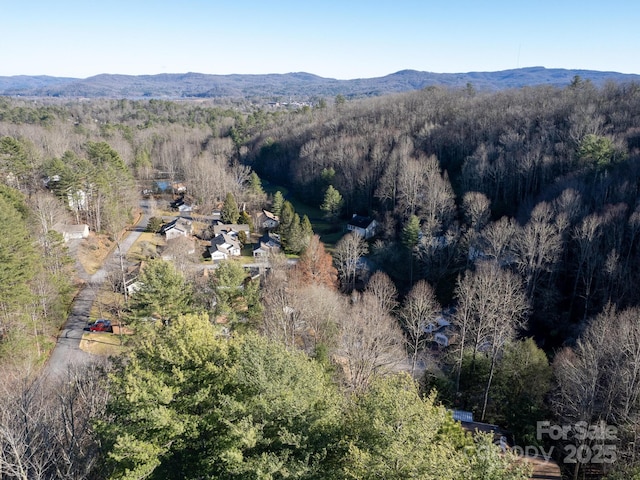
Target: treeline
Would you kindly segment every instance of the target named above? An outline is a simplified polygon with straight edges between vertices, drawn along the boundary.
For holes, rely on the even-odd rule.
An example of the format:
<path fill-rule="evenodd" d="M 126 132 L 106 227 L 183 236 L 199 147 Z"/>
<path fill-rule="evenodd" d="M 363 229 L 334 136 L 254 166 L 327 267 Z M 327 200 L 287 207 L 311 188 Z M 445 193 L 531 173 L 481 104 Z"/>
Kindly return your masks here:
<path fill-rule="evenodd" d="M 0 329 L 0 364 L 19 369 L 28 369 L 35 364 L 40 364 L 45 361 L 66 316 L 73 291 L 73 268 L 61 235 L 47 227 L 47 214 L 51 212 L 48 198 L 38 193 L 26 199 L 19 191 L 0 184 L 0 213 L 5 223 L 5 231 L 0 237 Z"/>
<path fill-rule="evenodd" d="M 71 372 L 57 384 L 11 383 L 5 378 L 2 385 L 3 401 L 0 405 L 0 442 L 1 478 L 28 479 L 138 479 L 142 478 L 317 479 L 421 479 L 524 480 L 529 477 L 527 466 L 513 454 L 502 455 L 488 433 L 473 440 L 432 397 L 422 397 L 407 374 L 377 379 L 366 392 L 348 395 L 336 388 L 323 366 L 300 352 L 287 350 L 280 344 L 253 334 L 226 336 L 204 315 L 186 315 L 177 317 L 165 327 L 147 329 L 127 359 L 111 369 L 97 365 Z M 109 372 L 109 386 L 104 380 Z"/>
<path fill-rule="evenodd" d="M 381 224 L 378 238 L 369 247 L 371 261 L 391 277 L 407 302 L 418 282 L 425 280 L 434 289 L 440 304 L 453 306 L 459 341 L 439 362 L 429 381 L 449 404 L 471 410 L 482 419 L 498 422 L 516 432 L 521 441 L 536 442 L 535 420 L 550 416 L 563 425 L 609 423 L 619 429 L 613 446 L 620 452 L 616 462 L 601 465 L 600 473 L 620 469 L 633 462 L 639 414 L 633 352 L 639 346 L 631 321 L 638 305 L 638 245 L 640 86 L 609 84 L 599 90 L 577 78 L 564 89 L 538 87 L 490 94 L 434 89 L 360 102 L 338 103 L 331 109 L 299 115 L 254 135 L 245 159 L 264 178 L 289 178 L 289 187 L 310 204 L 321 205 L 327 188 L 327 173 L 345 201 L 344 219 L 354 213 L 373 215 Z M 511 341 L 531 335 L 546 351 L 553 369 L 533 345 Z M 594 445 L 572 437 L 564 441 L 587 452 Z M 348 291 L 357 286 L 354 272 L 343 272 Z M 411 326 L 400 316 L 406 339 L 411 337 Z M 577 475 L 587 467 L 578 461 L 570 473 Z"/>

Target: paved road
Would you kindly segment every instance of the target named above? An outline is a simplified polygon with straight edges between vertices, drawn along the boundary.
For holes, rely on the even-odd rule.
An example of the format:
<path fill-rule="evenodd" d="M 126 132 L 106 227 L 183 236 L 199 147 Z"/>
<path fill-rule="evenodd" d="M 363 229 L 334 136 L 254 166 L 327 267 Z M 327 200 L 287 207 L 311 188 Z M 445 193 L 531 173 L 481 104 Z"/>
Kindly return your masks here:
<path fill-rule="evenodd" d="M 92 355 L 80 350 L 80 342 L 89 319 L 92 306 L 99 290 L 107 277 L 107 273 L 115 267 L 119 269 L 119 252 L 123 251 L 125 255 L 146 228 L 150 215 L 148 202 L 144 199 L 141 203 L 142 214 L 136 225 L 121 242 L 120 250 L 116 249 L 107 257 L 102 267 L 92 275 L 88 275 L 80 268 L 77 275 L 86 280 L 85 285 L 74 300 L 70 314 L 65 325 L 58 336 L 57 343 L 43 371 L 44 376 L 53 379 L 60 378 L 70 367 L 82 365 L 91 362 Z"/>

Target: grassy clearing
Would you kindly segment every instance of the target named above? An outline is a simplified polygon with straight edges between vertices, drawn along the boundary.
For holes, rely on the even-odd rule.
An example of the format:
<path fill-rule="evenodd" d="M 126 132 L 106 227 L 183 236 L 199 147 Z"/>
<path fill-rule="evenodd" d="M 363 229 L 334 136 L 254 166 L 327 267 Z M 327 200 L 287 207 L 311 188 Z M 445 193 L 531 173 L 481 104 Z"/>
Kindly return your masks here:
<path fill-rule="evenodd" d="M 88 238 L 82 241 L 78 248 L 78 255 L 80 263 L 88 274 L 94 274 L 103 264 L 105 259 L 108 255 L 115 247 L 115 243 L 111 241 L 104 235 L 99 235 L 91 232 Z"/>
<path fill-rule="evenodd" d="M 289 191 L 286 187 L 274 184 L 270 182 L 264 181 L 262 187 L 263 185 L 263 189 L 267 194 L 271 195 L 275 194 L 275 192 L 279 190 L 285 197 L 288 195 Z"/>
<path fill-rule="evenodd" d="M 254 261 L 253 255 L 253 251 L 254 245 L 250 243 L 243 245 L 241 252 L 241 259 L 246 259 L 248 260 L 243 263 L 249 263 Z"/>
<path fill-rule="evenodd" d="M 80 263 L 88 275 L 93 275 L 103 266 L 106 258 L 117 246 L 116 242 L 110 239 L 107 235 L 90 232 L 89 237 L 80 242 L 77 253 Z M 122 240 L 131 232 L 125 231 Z M 138 218 L 134 224 L 138 222 Z"/>
<path fill-rule="evenodd" d="M 127 253 L 127 259 L 133 262 L 145 260 L 151 257 L 155 257 L 157 254 L 157 247 L 167 244 L 162 236 L 151 232 L 143 232 L 133 245 L 131 247 Z"/>
<path fill-rule="evenodd" d="M 296 197 L 292 195 L 286 187 L 270 183 L 266 183 L 263 187 L 265 192 L 272 195 L 279 190 L 283 195 L 293 206 L 296 212 L 301 218 L 305 215 L 307 215 L 312 225 L 314 232 L 319 235 L 321 240 L 325 245 L 328 250 L 332 250 L 337 242 L 344 234 L 343 228 L 338 223 L 338 225 L 327 222 L 324 218 L 324 213 L 318 208 L 299 201 Z"/>
<path fill-rule="evenodd" d="M 83 335 L 80 345 L 81 350 L 95 355 L 108 356 L 114 356 L 119 355 L 125 352 L 126 348 L 121 342 L 122 338 L 118 335 L 102 332 L 98 333 L 88 332 Z"/>
<path fill-rule="evenodd" d="M 320 239 L 324 244 L 327 251 L 332 252 L 335 248 L 336 243 L 343 237 L 344 233 L 343 231 L 338 231 L 340 232 L 336 232 L 328 234 L 320 235 Z"/>

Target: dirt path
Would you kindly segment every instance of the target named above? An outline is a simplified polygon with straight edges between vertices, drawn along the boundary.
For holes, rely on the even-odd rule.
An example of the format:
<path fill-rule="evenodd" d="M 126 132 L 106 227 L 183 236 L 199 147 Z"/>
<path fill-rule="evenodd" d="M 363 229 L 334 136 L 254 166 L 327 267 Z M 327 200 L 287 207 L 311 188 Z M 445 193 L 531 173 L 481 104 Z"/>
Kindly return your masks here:
<path fill-rule="evenodd" d="M 80 342 L 83 336 L 84 330 L 89 320 L 91 310 L 96 297 L 110 270 L 119 265 L 119 259 L 120 251 L 125 255 L 146 228 L 150 216 L 148 203 L 145 199 L 141 203 L 142 213 L 136 225 L 121 242 L 120 249 L 116 249 L 109 254 L 101 268 L 92 275 L 87 275 L 81 267 L 77 273 L 79 277 L 86 279 L 85 285 L 74 300 L 70 314 L 65 325 L 58 336 L 57 343 L 43 370 L 43 375 L 47 378 L 55 379 L 61 377 L 70 367 L 91 363 L 92 355 L 80 350 Z"/>

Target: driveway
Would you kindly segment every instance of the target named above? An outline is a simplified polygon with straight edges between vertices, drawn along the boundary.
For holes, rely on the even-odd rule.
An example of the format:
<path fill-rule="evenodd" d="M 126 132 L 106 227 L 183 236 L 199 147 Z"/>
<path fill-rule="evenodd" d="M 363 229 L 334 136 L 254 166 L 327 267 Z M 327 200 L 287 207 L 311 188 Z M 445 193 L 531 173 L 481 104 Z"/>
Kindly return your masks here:
<path fill-rule="evenodd" d="M 54 380 L 64 375 L 70 367 L 80 366 L 91 362 L 93 357 L 80 349 L 80 342 L 84 333 L 84 329 L 89 321 L 91 309 L 96 297 L 106 278 L 108 272 L 114 268 L 119 268 L 119 261 L 120 251 L 125 255 L 146 228 L 149 218 L 149 206 L 147 200 L 142 200 L 140 204 L 142 212 L 137 223 L 121 242 L 120 249 L 116 249 L 109 254 L 101 268 L 92 275 L 87 275 L 80 266 L 77 275 L 86 280 L 85 284 L 74 300 L 72 306 L 70 314 L 65 325 L 58 336 L 56 344 L 43 370 L 43 375 Z M 73 247 L 69 250 L 73 253 Z"/>

